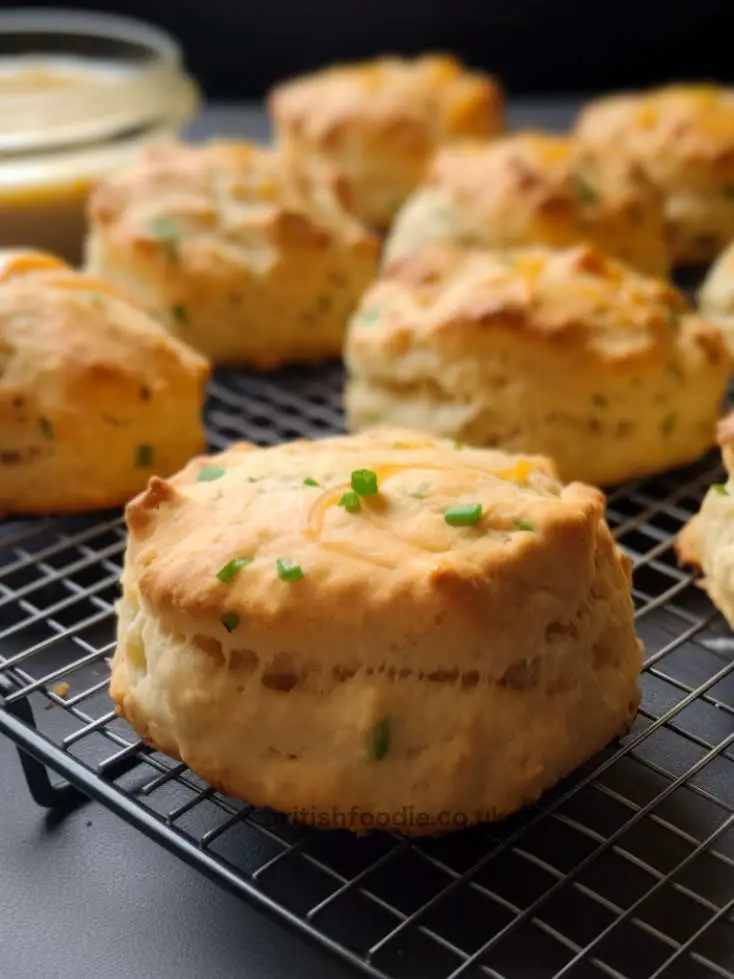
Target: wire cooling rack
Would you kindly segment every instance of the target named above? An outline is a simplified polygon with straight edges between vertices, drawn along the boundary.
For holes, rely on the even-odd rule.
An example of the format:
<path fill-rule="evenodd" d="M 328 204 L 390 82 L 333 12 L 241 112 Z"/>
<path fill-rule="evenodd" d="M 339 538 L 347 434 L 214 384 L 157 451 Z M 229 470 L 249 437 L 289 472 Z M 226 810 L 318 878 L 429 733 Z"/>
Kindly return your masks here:
<path fill-rule="evenodd" d="M 80 791 L 102 802 L 202 872 L 344 957 L 368 976 L 403 979 L 546 979 L 608 977 L 619 979 L 734 979 L 734 637 L 689 575 L 676 567 L 672 538 L 697 508 L 705 487 L 720 474 L 714 455 L 693 468 L 630 484 L 609 495 L 609 522 L 635 562 L 634 589 L 638 630 L 646 645 L 642 706 L 632 730 L 534 805 L 505 821 L 432 840 L 410 841 L 382 832 L 358 840 L 347 833 L 314 831 L 216 793 L 182 765 L 144 746 L 112 709 L 106 691 L 124 534 L 120 513 L 0 524 L 0 679 L 6 691 L 0 730 L 18 742 L 32 794 L 43 805 L 72 805 Z M 341 369 L 336 366 L 264 377 L 236 371 L 218 373 L 210 389 L 208 427 L 213 448 L 244 437 L 266 444 L 301 436 L 320 436 L 341 428 Z M 64 785 L 50 783 L 47 766 L 63 777 Z"/>

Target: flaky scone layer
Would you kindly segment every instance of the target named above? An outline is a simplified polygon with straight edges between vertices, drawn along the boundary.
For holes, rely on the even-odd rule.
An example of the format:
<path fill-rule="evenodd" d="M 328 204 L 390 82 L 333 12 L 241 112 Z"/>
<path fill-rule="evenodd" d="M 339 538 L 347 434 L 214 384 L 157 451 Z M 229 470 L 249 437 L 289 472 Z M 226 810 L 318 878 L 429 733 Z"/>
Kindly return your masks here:
<path fill-rule="evenodd" d="M 561 486 L 547 460 L 455 446 L 414 432 L 395 429 L 264 449 L 242 444 L 210 459 L 197 459 L 170 481 L 156 480 L 128 509 L 129 538 L 111 691 L 119 710 L 148 742 L 183 760 L 218 788 L 258 803 L 323 824 L 370 828 L 359 813 L 408 832 L 437 832 L 508 814 L 540 793 L 627 727 L 637 706 L 640 647 L 634 634 L 628 562 L 613 542 L 603 517 L 603 495 L 583 485 Z M 353 472 L 366 469 L 377 475 L 378 493 L 360 497 L 358 508 L 339 505 Z M 447 508 L 481 505 L 481 517 L 470 526 L 447 523 Z M 410 808 L 426 815 L 411 826 L 396 814 Z M 234 575 L 216 576 L 236 558 L 244 563 Z"/>
<path fill-rule="evenodd" d="M 720 330 L 694 315 L 679 292 L 663 281 L 644 277 L 586 245 L 561 251 L 533 248 L 502 252 L 464 250 L 439 243 L 386 267 L 365 295 L 350 324 L 345 351 L 348 374 L 345 403 L 351 431 L 385 423 L 407 425 L 470 443 L 546 454 L 554 459 L 562 477 L 604 486 L 695 460 L 711 445 L 731 362 Z"/>

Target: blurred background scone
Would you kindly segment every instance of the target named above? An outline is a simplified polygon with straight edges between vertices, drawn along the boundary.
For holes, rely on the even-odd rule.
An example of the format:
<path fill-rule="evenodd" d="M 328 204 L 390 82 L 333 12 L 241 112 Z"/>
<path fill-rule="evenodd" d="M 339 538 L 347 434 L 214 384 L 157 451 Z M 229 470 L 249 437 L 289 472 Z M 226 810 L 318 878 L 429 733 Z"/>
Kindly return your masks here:
<path fill-rule="evenodd" d="M 661 198 L 637 167 L 612 155 L 587 161 L 567 137 L 537 132 L 520 132 L 492 142 L 469 141 L 439 150 L 428 171 L 426 179 L 400 211 L 385 247 L 386 261 L 413 253 L 431 240 L 449 240 L 465 246 L 504 248 L 538 244 L 561 248 L 586 240 L 648 274 L 666 275 L 669 267 L 667 250 L 663 240 L 663 218 Z"/>
<path fill-rule="evenodd" d="M 23 252 L 0 255 L 0 513 L 28 514 L 81 511 L 123 504 L 146 485 L 152 473 L 171 474 L 206 445 L 200 416 L 209 369 L 206 360 L 162 331 L 158 324 L 100 280 L 72 271 L 61 261 L 43 253 Z"/>
<path fill-rule="evenodd" d="M 734 351 L 734 244 L 730 244 L 721 254 L 710 269 L 702 285 L 698 295 L 698 303 L 701 314 L 717 325 L 723 330 L 730 348 Z"/>
<path fill-rule="evenodd" d="M 89 214 L 91 230 L 87 252 L 88 268 L 118 285 L 163 322 L 166 328 L 218 362 L 244 362 L 272 368 L 286 361 L 323 359 L 340 353 L 347 318 L 375 269 L 380 246 L 322 187 L 309 195 L 284 176 L 279 157 L 271 150 L 240 142 L 196 147 L 173 143 L 147 151 L 138 163 L 102 182 L 92 195 Z"/>
<path fill-rule="evenodd" d="M 665 204 L 666 239 L 674 264 L 686 265 L 711 261 L 734 236 L 734 90 L 705 85 L 673 85 L 647 92 L 603 97 L 582 109 L 575 130 L 575 137 L 590 152 L 607 157 L 617 154 L 639 165 L 664 196 Z"/>
<path fill-rule="evenodd" d="M 336 182 L 345 205 L 368 225 L 386 229 L 401 205 L 421 179 L 430 156 L 440 146 L 462 136 L 491 136 L 503 129 L 502 94 L 496 81 L 486 74 L 470 72 L 451 56 L 428 55 L 411 60 L 391 57 L 349 65 L 342 65 L 280 84 L 271 92 L 268 104 L 279 144 L 290 167 L 320 181 Z"/>
<path fill-rule="evenodd" d="M 346 404 L 349 428 L 355 430 L 381 423 L 407 425 L 471 443 L 546 454 L 554 459 L 563 478 L 605 485 L 692 461 L 711 445 L 730 363 L 721 333 L 690 312 L 681 294 L 665 282 L 639 275 L 588 245 L 557 252 L 536 248 L 504 253 L 469 251 L 437 244 L 387 268 L 366 294 L 351 323 L 345 351 L 348 373 Z"/>
<path fill-rule="evenodd" d="M 110 692 L 120 712 L 145 740 L 186 763 L 220 791 L 287 812 L 304 808 L 326 826 L 336 811 L 358 830 L 361 813 L 384 814 L 377 826 L 412 832 L 441 832 L 484 819 L 499 819 L 530 801 L 629 726 L 637 706 L 641 648 L 634 632 L 628 560 L 615 545 L 604 519 L 604 496 L 586 485 L 561 486 L 546 459 L 455 447 L 414 431 L 390 430 L 263 449 L 243 443 L 217 456 L 195 460 L 169 481 L 157 480 L 126 509 L 130 531 Z M 418 827 L 398 821 L 405 806 L 428 816 Z"/>
<path fill-rule="evenodd" d="M 676 548 L 681 563 L 699 568 L 703 574 L 702 583 L 713 602 L 726 618 L 730 626 L 734 629 L 734 477 L 734 412 L 720 421 L 717 431 L 717 438 L 728 477 L 726 482 L 712 485 L 704 498 L 699 511 L 688 523 L 679 536 Z"/>

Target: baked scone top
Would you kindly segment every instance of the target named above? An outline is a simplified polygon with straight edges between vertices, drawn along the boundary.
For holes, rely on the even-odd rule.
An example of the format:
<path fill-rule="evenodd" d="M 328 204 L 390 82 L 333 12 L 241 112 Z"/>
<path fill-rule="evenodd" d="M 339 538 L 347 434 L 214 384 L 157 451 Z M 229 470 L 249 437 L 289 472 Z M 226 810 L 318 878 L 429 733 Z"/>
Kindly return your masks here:
<path fill-rule="evenodd" d="M 576 127 L 576 134 L 583 140 L 625 147 L 639 154 L 646 164 L 661 172 L 670 171 L 684 163 L 696 170 L 703 168 L 722 181 L 734 180 L 734 91 L 719 86 L 702 85 L 672 85 L 641 93 L 606 96 L 591 103 L 581 111 Z M 725 182 L 721 193 L 731 194 L 734 188 Z"/>
<path fill-rule="evenodd" d="M 373 648 L 363 656 L 384 658 L 386 644 L 363 632 L 381 620 L 384 636 L 409 632 L 426 644 L 425 656 L 445 665 L 448 619 L 452 621 L 451 647 L 461 648 L 461 630 L 477 645 L 476 624 L 493 616 L 521 632 L 516 612 L 525 599 L 543 590 L 543 614 L 563 621 L 588 595 L 604 507 L 603 494 L 580 484 L 561 486 L 548 459 L 466 447 L 402 429 L 381 429 L 355 436 L 296 442 L 265 449 L 243 442 L 216 456 L 197 458 L 170 480 L 152 479 L 148 490 L 128 505 L 126 515 L 131 535 L 124 579 L 126 597 L 144 600 L 170 629 L 196 633 L 235 645 L 289 643 L 301 652 L 336 627 L 354 632 L 355 644 Z M 371 481 L 376 476 L 377 493 L 361 495 Z M 348 650 L 331 650 L 342 662 Z"/>
<path fill-rule="evenodd" d="M 481 208 L 484 201 L 495 203 L 507 201 L 507 207 L 517 207 L 520 200 L 540 211 L 577 214 L 591 218 L 601 213 L 619 211 L 626 206 L 634 210 L 660 200 L 641 172 L 619 157 L 591 159 L 578 152 L 572 140 L 565 136 L 533 131 L 521 131 L 494 141 L 465 140 L 442 148 L 436 155 L 427 173 L 426 183 L 447 190 L 458 201 Z"/>
<path fill-rule="evenodd" d="M 442 243 L 390 264 L 365 295 L 351 322 L 350 345 L 352 352 L 362 354 L 371 349 L 382 359 L 407 351 L 415 336 L 422 342 L 437 342 L 457 352 L 477 350 L 494 330 L 511 330 L 534 342 L 545 341 L 609 365 L 665 363 L 663 357 L 678 351 L 682 342 L 693 343 L 713 363 L 725 357 L 725 345 L 720 332 L 691 313 L 682 294 L 665 282 L 638 274 L 588 244 L 561 251 L 533 248 L 502 251 L 464 251 Z"/>
<path fill-rule="evenodd" d="M 134 164 L 101 182 L 91 195 L 89 207 L 90 224 L 113 246 L 134 247 L 142 257 L 146 254 L 172 269 L 186 267 L 196 271 L 219 269 L 221 275 L 228 274 L 233 266 L 267 267 L 275 261 L 275 249 L 294 248 L 322 249 L 337 241 L 377 251 L 377 242 L 338 203 L 325 186 L 307 190 L 286 176 L 276 151 L 252 144 L 231 142 L 192 146 L 173 142 L 148 149 Z"/>
<path fill-rule="evenodd" d="M 433 143 L 438 139 L 464 134 L 490 135 L 502 129 L 502 97 L 498 84 L 488 75 L 467 71 L 454 57 L 443 55 L 428 55 L 412 59 L 388 57 L 347 65 L 340 65 L 281 84 L 269 95 L 269 106 L 277 122 L 292 128 L 311 143 L 326 147 L 346 130 L 362 127 L 381 132 L 392 131 L 395 139 L 403 137 Z"/>
<path fill-rule="evenodd" d="M 95 393 L 105 392 L 104 402 L 119 397 L 120 417 L 126 415 L 126 400 L 149 401 L 183 372 L 204 382 L 210 371 L 207 360 L 167 334 L 148 316 L 131 304 L 112 287 L 99 278 L 76 272 L 54 256 L 34 251 L 0 252 L 0 422 L 22 419 L 30 409 L 28 401 L 53 402 L 63 409 L 73 402 L 95 401 Z"/>

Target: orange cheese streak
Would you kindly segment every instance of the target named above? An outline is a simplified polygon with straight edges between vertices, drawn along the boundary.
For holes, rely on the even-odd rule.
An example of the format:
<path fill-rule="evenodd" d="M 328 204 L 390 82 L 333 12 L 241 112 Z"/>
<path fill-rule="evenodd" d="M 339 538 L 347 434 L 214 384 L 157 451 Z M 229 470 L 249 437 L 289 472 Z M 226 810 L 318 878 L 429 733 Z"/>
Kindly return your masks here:
<path fill-rule="evenodd" d="M 351 485 L 346 483 L 324 491 L 311 506 L 301 533 L 309 540 L 318 543 L 324 548 L 388 568 L 397 567 L 394 561 L 375 555 L 370 555 L 345 543 L 321 541 L 326 513 L 330 507 L 336 505 L 343 494 L 351 489 Z M 518 483 L 525 482 L 534 467 L 522 460 L 508 470 L 493 471 L 469 466 L 451 467 L 433 464 L 390 463 L 374 468 L 379 485 L 400 472 L 415 470 L 428 470 L 454 472 L 467 472 L 485 477 L 492 476 Z M 389 520 L 383 519 L 369 507 L 369 498 L 362 498 L 364 515 L 370 524 L 390 531 L 395 537 L 417 549 L 441 554 L 444 550 L 424 543 L 420 544 L 395 532 L 395 526 Z"/>
<path fill-rule="evenodd" d="M 8 250 L 0 252 L 0 282 L 6 281 L 14 277 L 32 272 L 50 269 L 61 270 L 68 270 L 68 266 L 64 261 L 49 253 L 32 250 Z"/>

